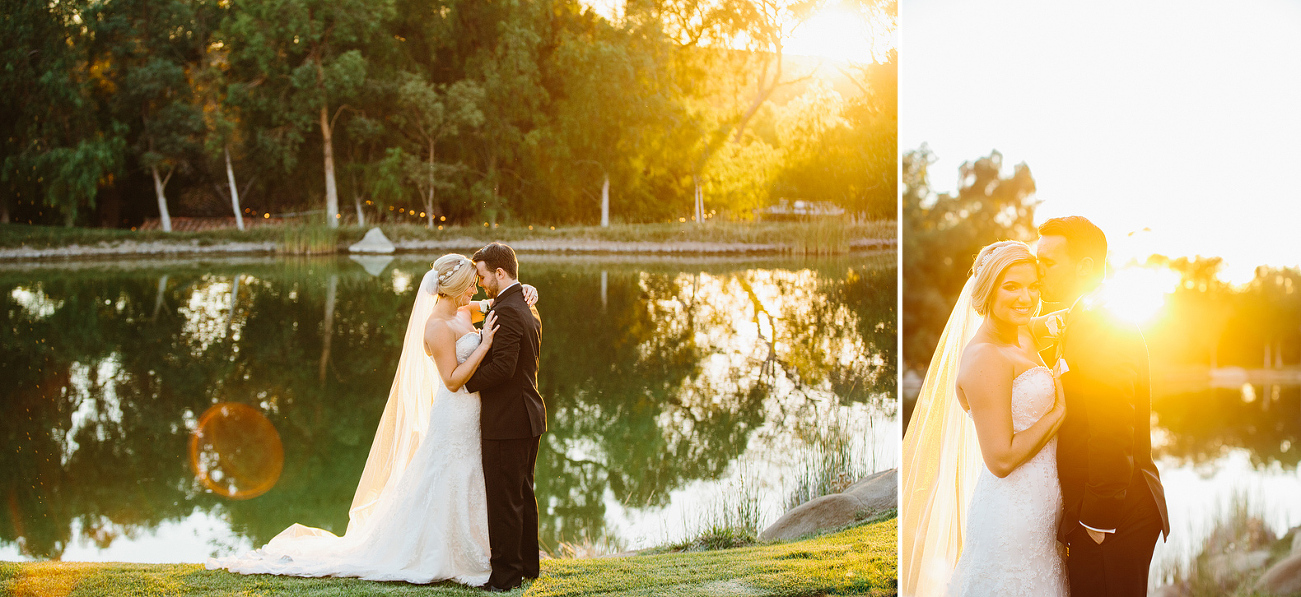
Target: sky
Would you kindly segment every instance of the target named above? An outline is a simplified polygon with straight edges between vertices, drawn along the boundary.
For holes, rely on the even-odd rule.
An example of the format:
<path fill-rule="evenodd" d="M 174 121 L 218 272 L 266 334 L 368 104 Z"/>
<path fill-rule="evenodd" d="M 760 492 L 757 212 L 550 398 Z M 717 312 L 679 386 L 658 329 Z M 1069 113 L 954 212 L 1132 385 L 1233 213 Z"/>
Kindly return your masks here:
<path fill-rule="evenodd" d="M 1113 248 L 1113 263 L 1156 252 L 1172 256 L 1221 256 L 1227 261 L 1223 278 L 1244 283 L 1257 265 L 1301 265 L 1301 195 L 1297 190 L 1301 159 L 1301 3 L 1263 0 L 1233 2 L 1132 0 L 1066 4 L 1036 0 L 902 0 L 900 22 L 900 142 L 903 153 L 927 144 L 939 160 L 930 169 L 932 189 L 941 192 L 956 190 L 958 165 L 1000 150 L 1008 172 L 1021 161 L 1030 166 L 1038 191 L 1037 221 L 1061 215 L 1085 215 L 1104 229 Z"/>

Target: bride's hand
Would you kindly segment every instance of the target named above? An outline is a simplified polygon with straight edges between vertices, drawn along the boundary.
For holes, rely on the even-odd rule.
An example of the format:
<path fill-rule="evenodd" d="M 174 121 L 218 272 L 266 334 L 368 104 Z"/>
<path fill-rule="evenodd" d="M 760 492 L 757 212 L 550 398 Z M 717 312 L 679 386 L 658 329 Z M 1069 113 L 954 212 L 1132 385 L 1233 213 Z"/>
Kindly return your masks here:
<path fill-rule="evenodd" d="M 1053 406 L 1053 410 L 1058 412 L 1060 417 L 1064 418 L 1066 409 L 1066 405 L 1064 391 L 1060 374 L 1054 369 L 1053 374 L 1056 398 Z"/>
<path fill-rule="evenodd" d="M 538 301 L 539 296 L 536 288 L 529 284 L 522 284 L 522 293 L 527 305 L 531 306 L 535 305 Z"/>
<path fill-rule="evenodd" d="M 498 328 L 496 324 L 497 316 L 496 312 L 489 312 L 487 316 L 485 317 L 481 331 L 481 345 L 490 346 Z"/>

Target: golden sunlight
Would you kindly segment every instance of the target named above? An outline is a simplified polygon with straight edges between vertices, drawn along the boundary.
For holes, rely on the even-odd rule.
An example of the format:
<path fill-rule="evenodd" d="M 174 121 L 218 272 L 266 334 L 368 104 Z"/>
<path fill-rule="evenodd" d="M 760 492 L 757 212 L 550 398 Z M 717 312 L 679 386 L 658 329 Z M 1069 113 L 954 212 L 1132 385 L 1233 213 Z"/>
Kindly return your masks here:
<path fill-rule="evenodd" d="M 883 56 L 893 45 L 892 37 L 883 31 L 876 31 L 865 15 L 842 2 L 830 2 L 795 29 L 784 46 L 787 54 L 817 56 L 843 62 L 862 63 L 872 62 L 875 56 Z"/>
<path fill-rule="evenodd" d="M 1103 287 L 1101 296 L 1107 307 L 1122 318 L 1138 325 L 1151 321 L 1165 305 L 1166 296 L 1173 291 L 1180 281 L 1179 273 L 1166 268 L 1153 268 L 1138 266 L 1126 266 L 1116 271 Z"/>

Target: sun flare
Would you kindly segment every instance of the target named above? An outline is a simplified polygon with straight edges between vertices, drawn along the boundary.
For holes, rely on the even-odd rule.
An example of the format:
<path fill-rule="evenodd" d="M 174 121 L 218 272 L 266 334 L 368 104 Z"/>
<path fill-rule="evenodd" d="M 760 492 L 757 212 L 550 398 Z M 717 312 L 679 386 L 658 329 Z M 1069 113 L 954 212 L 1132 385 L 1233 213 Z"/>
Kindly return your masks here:
<path fill-rule="evenodd" d="M 1108 308 L 1125 320 L 1138 324 L 1149 322 L 1157 316 L 1165 305 L 1167 295 L 1173 291 L 1180 281 L 1178 273 L 1166 268 L 1153 268 L 1137 266 L 1128 266 L 1118 270 L 1105 284 L 1102 290 L 1102 297 Z"/>
<path fill-rule="evenodd" d="M 892 36 L 876 30 L 866 16 L 841 2 L 834 2 L 828 4 L 797 27 L 785 45 L 785 51 L 790 54 L 823 57 L 842 62 L 865 63 L 873 61 L 875 56 L 884 55 L 893 45 Z"/>

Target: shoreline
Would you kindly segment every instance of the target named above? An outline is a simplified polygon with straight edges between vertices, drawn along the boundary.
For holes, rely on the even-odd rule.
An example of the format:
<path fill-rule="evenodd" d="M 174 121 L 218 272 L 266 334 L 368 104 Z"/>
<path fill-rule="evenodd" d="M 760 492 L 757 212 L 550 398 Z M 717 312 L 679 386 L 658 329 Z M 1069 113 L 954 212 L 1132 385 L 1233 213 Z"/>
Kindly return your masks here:
<path fill-rule="evenodd" d="M 96 245 L 74 244 L 56 247 L 36 248 L 25 246 L 0 248 L 0 262 L 40 262 L 60 260 L 87 260 L 124 257 L 199 255 L 208 256 L 278 254 L 278 242 L 240 242 L 236 241 L 204 242 L 199 240 L 181 241 L 138 241 L 126 240 L 114 243 L 101 242 Z M 550 253 L 584 255 L 747 256 L 797 254 L 789 245 L 775 244 L 680 241 L 626 241 L 547 239 L 507 241 L 519 253 Z M 401 240 L 392 242 L 397 250 L 393 254 L 352 253 L 343 245 L 334 252 L 341 255 L 395 255 L 436 251 L 472 250 L 481 247 L 486 241 L 463 237 L 445 240 Z M 860 238 L 849 243 L 846 252 L 855 253 L 899 248 L 897 238 L 875 239 Z"/>

